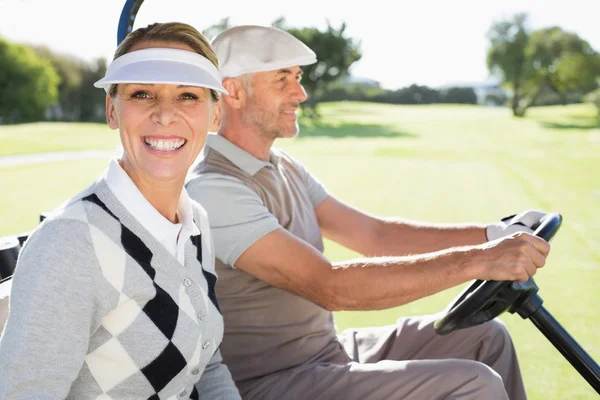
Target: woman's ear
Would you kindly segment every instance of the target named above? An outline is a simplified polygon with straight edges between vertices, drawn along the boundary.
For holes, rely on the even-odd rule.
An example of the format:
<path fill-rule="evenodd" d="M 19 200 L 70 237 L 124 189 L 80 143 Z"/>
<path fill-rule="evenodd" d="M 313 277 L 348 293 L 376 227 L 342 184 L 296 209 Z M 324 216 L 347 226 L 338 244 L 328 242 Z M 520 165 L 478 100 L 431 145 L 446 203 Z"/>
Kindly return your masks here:
<path fill-rule="evenodd" d="M 109 94 L 107 94 L 106 99 L 106 107 L 105 105 L 106 113 L 106 119 L 109 127 L 114 130 L 118 129 L 119 126 L 118 121 L 116 109 L 115 107 L 114 100 Z"/>
<path fill-rule="evenodd" d="M 221 107 L 222 95 L 219 101 L 213 103 L 212 110 L 211 120 L 209 122 L 209 129 L 207 129 L 211 132 L 217 132 L 220 126 L 221 120 L 221 114 L 222 110 Z"/>

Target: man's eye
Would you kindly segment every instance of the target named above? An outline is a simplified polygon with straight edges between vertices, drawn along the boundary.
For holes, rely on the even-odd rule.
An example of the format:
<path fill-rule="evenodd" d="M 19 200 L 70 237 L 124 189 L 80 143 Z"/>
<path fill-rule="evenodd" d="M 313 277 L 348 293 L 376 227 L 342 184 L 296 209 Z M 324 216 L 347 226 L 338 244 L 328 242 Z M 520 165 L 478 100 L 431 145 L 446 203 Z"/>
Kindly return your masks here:
<path fill-rule="evenodd" d="M 148 92 L 142 91 L 136 91 L 130 96 L 133 98 L 143 99 L 150 98 L 150 94 Z"/>
<path fill-rule="evenodd" d="M 197 100 L 198 98 L 198 96 L 192 93 L 185 93 L 180 96 L 183 100 Z"/>

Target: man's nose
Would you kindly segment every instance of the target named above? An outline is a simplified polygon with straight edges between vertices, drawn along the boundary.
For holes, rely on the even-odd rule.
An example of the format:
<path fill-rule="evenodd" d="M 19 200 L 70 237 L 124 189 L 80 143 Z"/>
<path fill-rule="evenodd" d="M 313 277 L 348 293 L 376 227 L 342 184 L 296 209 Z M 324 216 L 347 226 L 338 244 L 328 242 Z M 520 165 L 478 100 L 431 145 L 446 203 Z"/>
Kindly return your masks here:
<path fill-rule="evenodd" d="M 306 101 L 308 96 L 303 86 L 300 81 L 295 81 L 293 89 L 292 98 L 294 101 L 298 101 L 300 103 Z"/>

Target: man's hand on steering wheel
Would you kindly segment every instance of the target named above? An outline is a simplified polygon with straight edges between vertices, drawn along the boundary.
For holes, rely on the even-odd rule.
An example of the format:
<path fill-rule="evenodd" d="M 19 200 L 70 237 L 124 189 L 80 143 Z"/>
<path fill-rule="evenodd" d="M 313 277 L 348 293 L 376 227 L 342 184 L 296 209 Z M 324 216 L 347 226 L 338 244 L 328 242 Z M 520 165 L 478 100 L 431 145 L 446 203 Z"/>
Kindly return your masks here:
<path fill-rule="evenodd" d="M 526 210 L 519 214 L 506 217 L 500 221 L 488 224 L 486 228 L 486 238 L 490 241 L 519 232 L 533 233 L 543 220 L 549 213 L 537 210 Z"/>
<path fill-rule="evenodd" d="M 536 273 L 537 269 L 544 266 L 551 246 L 543 239 L 524 232 L 517 232 L 471 248 L 472 256 L 469 263 L 473 270 L 473 276 L 477 279 L 499 281 L 516 281 L 525 282 Z"/>
<path fill-rule="evenodd" d="M 447 335 L 458 329 L 462 329 L 482 324 L 493 319 L 514 306 L 524 293 L 533 293 L 537 288 L 532 276 L 544 265 L 550 250 L 549 242 L 557 232 L 562 223 L 562 216 L 557 213 L 540 214 L 530 211 L 521 214 L 510 220 L 527 220 L 526 215 L 529 219 L 530 229 L 534 229 L 533 233 L 520 232 L 495 239 L 481 245 L 464 249 L 470 254 L 468 265 L 471 275 L 476 279 L 460 293 L 440 315 L 433 326 L 439 335 Z M 540 223 L 533 222 L 536 218 Z"/>

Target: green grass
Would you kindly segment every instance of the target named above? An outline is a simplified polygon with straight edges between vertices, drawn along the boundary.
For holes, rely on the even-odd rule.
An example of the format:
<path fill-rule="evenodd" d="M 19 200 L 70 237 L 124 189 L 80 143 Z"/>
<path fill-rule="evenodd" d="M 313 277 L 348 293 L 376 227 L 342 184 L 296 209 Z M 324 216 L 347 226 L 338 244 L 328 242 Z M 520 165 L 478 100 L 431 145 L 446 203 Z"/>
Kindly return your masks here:
<path fill-rule="evenodd" d="M 0 199 L 0 218 L 2 222 L 0 226 L 0 236 L 20 233 L 31 230 L 38 224 L 40 213 L 50 211 L 91 183 L 107 165 L 106 160 L 87 160 L 83 161 L 71 161 L 0 168 L 0 185 L 3 189 Z"/>
<path fill-rule="evenodd" d="M 0 125 L 0 156 L 60 151 L 95 150 L 113 150 L 119 142 L 118 134 L 108 128 L 106 124 L 66 123 L 33 123 L 18 125 Z"/>
<path fill-rule="evenodd" d="M 318 123 L 304 123 L 300 138 L 276 143 L 308 166 L 333 194 L 371 213 L 442 222 L 489 221 L 529 208 L 538 208 L 561 212 L 564 218 L 563 226 L 553 242 L 547 265 L 536 277 L 545 305 L 591 355 L 600 362 L 600 290 L 600 213 L 600 130 L 594 117 L 594 109 L 583 105 L 532 109 L 525 119 L 513 119 L 508 110 L 463 106 L 398 106 L 352 103 L 337 103 L 322 106 L 323 119 Z M 40 212 L 51 209 L 92 181 L 107 163 L 102 160 L 87 160 L 13 168 L 0 168 L 0 186 L 4 194 L 0 199 L 0 235 L 19 232 L 33 228 Z M 587 399 L 596 397 L 587 384 L 530 322 L 511 314 L 502 316 L 514 337 L 530 399 Z M 116 135 L 100 125 L 37 124 L 0 128 L 0 140 L 18 153 L 71 149 L 113 149 L 116 144 Z M 338 328 L 392 324 L 399 316 L 440 312 L 461 288 L 455 288 L 395 309 L 375 312 L 343 312 L 335 314 Z M 357 256 L 352 252 L 326 240 L 326 254 L 332 261 Z M 52 143 L 44 140 L 52 136 Z"/>

